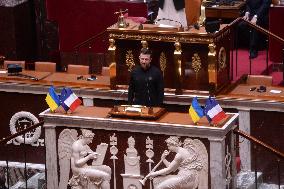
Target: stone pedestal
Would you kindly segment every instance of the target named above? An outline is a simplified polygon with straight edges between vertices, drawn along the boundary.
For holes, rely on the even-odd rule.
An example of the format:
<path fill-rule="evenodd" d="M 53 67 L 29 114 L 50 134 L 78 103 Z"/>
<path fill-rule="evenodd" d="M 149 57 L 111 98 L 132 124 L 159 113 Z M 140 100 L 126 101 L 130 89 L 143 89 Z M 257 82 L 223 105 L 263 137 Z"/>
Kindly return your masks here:
<path fill-rule="evenodd" d="M 121 174 L 121 175 L 123 178 L 123 188 L 126 189 L 142 189 L 142 184 L 138 181 L 141 179 L 143 179 L 143 177 L 139 175 L 133 175 L 125 174 Z"/>

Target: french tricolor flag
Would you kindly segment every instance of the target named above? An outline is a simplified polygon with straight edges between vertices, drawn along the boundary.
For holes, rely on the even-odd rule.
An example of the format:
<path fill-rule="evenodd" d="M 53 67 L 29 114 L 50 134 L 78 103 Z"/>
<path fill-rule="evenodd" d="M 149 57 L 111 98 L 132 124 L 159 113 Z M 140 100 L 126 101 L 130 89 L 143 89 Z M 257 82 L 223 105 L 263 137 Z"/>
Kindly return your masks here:
<path fill-rule="evenodd" d="M 70 88 L 64 88 L 61 93 L 60 99 L 61 103 L 61 105 L 64 109 L 66 112 L 70 109 L 71 112 L 75 111 L 75 110 L 82 102 L 73 92 Z"/>
<path fill-rule="evenodd" d="M 226 118 L 226 114 L 225 113 L 221 107 L 217 102 L 216 100 L 211 98 L 211 96 L 209 96 L 209 97 L 206 101 L 205 107 L 204 109 L 204 113 L 206 116 L 209 122 L 214 124 L 218 124 L 222 119 Z"/>

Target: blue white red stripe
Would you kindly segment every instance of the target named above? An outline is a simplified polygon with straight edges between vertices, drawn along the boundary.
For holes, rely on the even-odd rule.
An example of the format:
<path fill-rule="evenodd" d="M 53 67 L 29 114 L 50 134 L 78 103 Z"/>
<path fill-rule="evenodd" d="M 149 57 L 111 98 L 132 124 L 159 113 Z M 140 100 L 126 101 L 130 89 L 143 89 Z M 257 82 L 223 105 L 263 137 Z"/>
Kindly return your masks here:
<path fill-rule="evenodd" d="M 64 101 L 64 105 L 65 104 L 69 107 L 72 112 L 82 103 L 80 99 L 73 93 Z"/>

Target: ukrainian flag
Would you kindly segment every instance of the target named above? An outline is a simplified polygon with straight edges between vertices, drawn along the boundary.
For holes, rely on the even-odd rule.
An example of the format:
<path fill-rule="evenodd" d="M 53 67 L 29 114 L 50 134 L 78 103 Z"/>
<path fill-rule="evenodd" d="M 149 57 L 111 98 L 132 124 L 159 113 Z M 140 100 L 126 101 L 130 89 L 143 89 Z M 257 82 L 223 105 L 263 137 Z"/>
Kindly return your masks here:
<path fill-rule="evenodd" d="M 194 123 L 197 123 L 200 119 L 200 118 L 204 116 L 204 112 L 202 108 L 199 104 L 197 98 L 198 97 L 194 97 L 192 101 L 192 103 L 189 109 L 189 114 L 191 117 Z"/>
<path fill-rule="evenodd" d="M 56 110 L 59 106 L 60 105 L 60 101 L 58 95 L 57 95 L 53 86 L 52 85 L 49 89 L 49 93 L 47 95 L 45 99 L 47 103 L 50 108 L 51 112 L 52 111 Z"/>

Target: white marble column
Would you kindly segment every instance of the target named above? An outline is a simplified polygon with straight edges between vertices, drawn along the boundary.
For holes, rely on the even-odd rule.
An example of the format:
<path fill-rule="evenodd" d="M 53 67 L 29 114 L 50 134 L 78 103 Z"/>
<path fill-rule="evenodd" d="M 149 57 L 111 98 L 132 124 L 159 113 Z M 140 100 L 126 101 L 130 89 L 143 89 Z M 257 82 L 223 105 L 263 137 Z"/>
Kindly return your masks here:
<path fill-rule="evenodd" d="M 235 189 L 237 185 L 236 174 L 237 176 L 237 169 L 236 154 L 236 150 L 235 146 L 236 140 L 236 136 L 233 132 L 233 130 L 231 130 L 231 139 L 230 137 L 231 143 L 231 147 L 230 151 L 231 155 L 232 167 L 231 165 L 232 175 L 232 181 L 231 179 L 232 185 L 232 189 Z"/>
<path fill-rule="evenodd" d="M 251 170 L 251 146 L 250 141 L 242 137 L 239 137 L 240 147 L 239 153 L 240 151 L 241 169 L 244 170 Z M 248 109 L 239 109 L 239 129 L 249 134 L 250 134 L 250 110 Z"/>
<path fill-rule="evenodd" d="M 47 183 L 48 189 L 57 189 L 58 187 L 58 185 L 57 160 L 56 137 L 55 125 L 45 124 L 44 123 L 45 132 L 45 136 L 46 156 L 46 170 L 47 174 L 46 179 L 47 177 Z"/>
<path fill-rule="evenodd" d="M 82 97 L 83 101 L 83 105 L 86 106 L 94 106 L 94 103 L 92 98 Z"/>
<path fill-rule="evenodd" d="M 225 161 L 225 137 L 223 138 L 209 138 L 210 144 L 210 163 L 211 185 L 211 189 L 215 189 L 226 188 L 226 180 Z"/>

